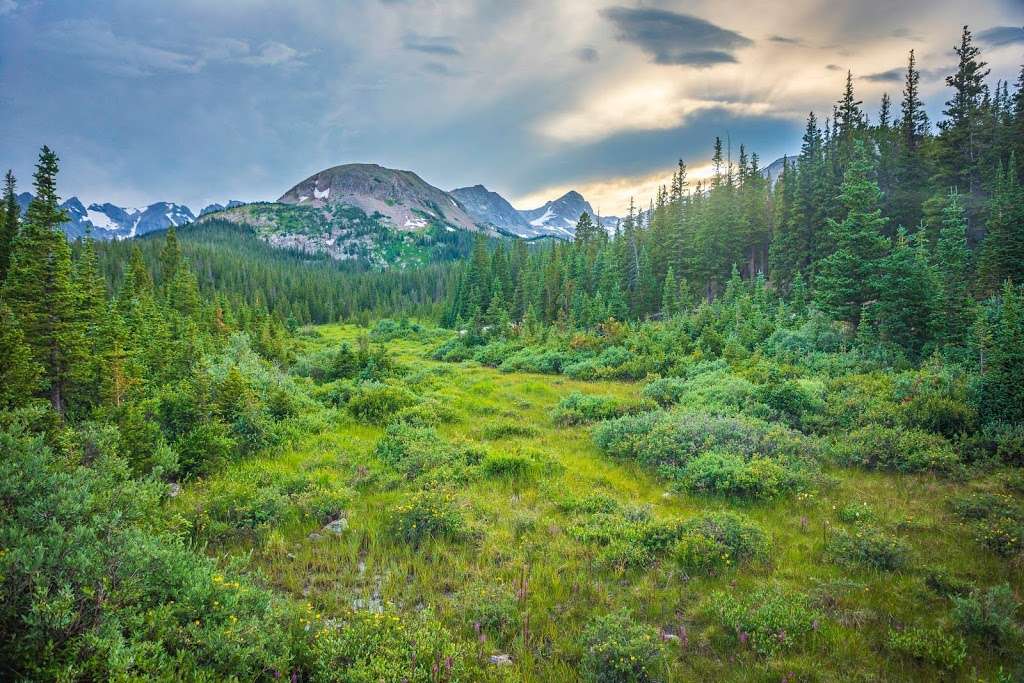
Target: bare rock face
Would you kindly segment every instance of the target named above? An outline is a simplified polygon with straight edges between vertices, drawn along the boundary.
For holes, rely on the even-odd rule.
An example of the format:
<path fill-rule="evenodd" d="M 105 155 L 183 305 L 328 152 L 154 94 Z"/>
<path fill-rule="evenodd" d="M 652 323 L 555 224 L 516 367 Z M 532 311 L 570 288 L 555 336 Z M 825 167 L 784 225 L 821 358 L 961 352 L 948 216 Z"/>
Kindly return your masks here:
<path fill-rule="evenodd" d="M 294 186 L 278 199 L 279 203 L 321 208 L 334 204 L 345 204 L 360 208 L 369 216 L 376 214 L 386 217 L 394 228 L 401 230 L 414 230 L 426 227 L 432 221 L 458 229 L 477 231 L 481 229 L 459 201 L 448 193 L 425 182 L 413 172 L 390 169 L 374 164 L 348 164 L 330 168 L 313 175 Z"/>

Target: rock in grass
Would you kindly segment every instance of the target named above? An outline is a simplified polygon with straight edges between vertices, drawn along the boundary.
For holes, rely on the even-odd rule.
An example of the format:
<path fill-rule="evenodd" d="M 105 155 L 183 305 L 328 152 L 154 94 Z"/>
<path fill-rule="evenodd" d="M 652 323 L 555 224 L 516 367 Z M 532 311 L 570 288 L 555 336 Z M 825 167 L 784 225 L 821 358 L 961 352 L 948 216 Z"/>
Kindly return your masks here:
<path fill-rule="evenodd" d="M 492 665 L 501 666 L 508 666 L 513 664 L 511 655 L 507 654 L 496 654 L 490 656 L 489 660 Z"/>
<path fill-rule="evenodd" d="M 344 532 L 348 527 L 348 523 L 346 518 L 342 517 L 341 518 L 331 521 L 323 527 L 323 531 L 338 535 Z"/>

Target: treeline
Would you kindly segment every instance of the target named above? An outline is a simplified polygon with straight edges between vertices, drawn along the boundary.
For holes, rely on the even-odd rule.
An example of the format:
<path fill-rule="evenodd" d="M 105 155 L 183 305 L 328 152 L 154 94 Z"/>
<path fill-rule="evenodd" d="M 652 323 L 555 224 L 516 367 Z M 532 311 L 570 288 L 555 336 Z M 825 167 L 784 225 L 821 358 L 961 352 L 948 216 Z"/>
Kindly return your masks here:
<path fill-rule="evenodd" d="M 661 188 L 649 211 L 631 210 L 611 237 L 584 215 L 579 222 L 575 242 L 529 253 L 519 244 L 489 252 L 479 243 L 459 274 L 442 317 L 444 324 L 481 328 L 502 323 L 562 323 L 586 328 L 609 318 L 625 320 L 667 316 L 722 295 L 733 271 L 746 280 L 762 277 L 783 296 L 815 302 L 821 310 L 855 330 L 904 347 L 913 356 L 939 345 L 962 345 L 975 317 L 975 302 L 1000 291 L 1005 281 L 1024 282 L 1024 201 L 1018 157 L 1024 154 L 1024 71 L 1012 90 L 1007 82 L 985 83 L 989 72 L 966 26 L 956 49 L 960 64 L 946 80 L 951 92 L 938 127 L 930 125 L 919 95 L 920 72 L 911 51 L 899 111 L 885 95 L 875 122 L 868 122 L 850 75 L 830 119 L 809 115 L 799 157 L 784 162 L 784 170 L 774 186 L 760 171 L 760 160 L 741 145 L 736 163 L 715 139 L 712 177 L 691 187 L 682 161 L 668 185 Z"/>
<path fill-rule="evenodd" d="M 376 270 L 356 261 L 335 261 L 325 255 L 313 255 L 299 251 L 272 247 L 250 229 L 225 221 L 208 221 L 201 224 L 184 226 L 176 232 L 183 257 L 190 263 L 196 275 L 200 292 L 206 298 L 222 298 L 233 306 L 246 305 L 294 325 L 352 320 L 363 322 L 385 316 L 401 314 L 434 319 L 453 279 L 451 263 L 441 262 L 420 268 Z M 102 242 L 94 245 L 110 291 L 117 291 L 123 276 L 121 267 L 133 249 L 138 248 L 144 261 L 157 277 L 161 276 L 160 253 L 164 237 L 162 233 L 152 233 L 135 240 Z"/>

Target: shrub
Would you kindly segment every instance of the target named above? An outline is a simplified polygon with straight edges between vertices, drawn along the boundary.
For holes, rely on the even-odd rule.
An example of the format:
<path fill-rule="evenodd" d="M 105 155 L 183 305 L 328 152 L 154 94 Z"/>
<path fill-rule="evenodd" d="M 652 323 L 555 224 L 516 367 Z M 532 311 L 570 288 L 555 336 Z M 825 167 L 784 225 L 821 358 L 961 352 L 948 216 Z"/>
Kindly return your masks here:
<path fill-rule="evenodd" d="M 629 402 L 608 396 L 590 395 L 575 391 L 562 398 L 552 413 L 552 418 L 555 423 L 561 425 L 577 425 L 634 414 L 653 409 L 654 405 L 643 402 Z"/>
<path fill-rule="evenodd" d="M 748 459 L 756 457 L 789 457 L 799 459 L 807 457 L 813 450 L 803 434 L 750 417 L 712 415 L 696 410 L 678 410 L 660 411 L 619 418 L 601 423 L 594 429 L 593 438 L 598 447 L 612 457 L 637 460 L 649 466 L 675 468 L 684 466 L 689 460 L 706 451 L 716 450 L 738 454 Z"/>
<path fill-rule="evenodd" d="M 464 615 L 466 623 L 478 626 L 484 631 L 492 635 L 501 635 L 512 636 L 520 623 L 518 604 L 515 594 L 504 586 L 488 582 L 474 584 L 459 593 L 458 603 Z"/>
<path fill-rule="evenodd" d="M 954 670 L 966 659 L 966 646 L 962 638 L 939 629 L 916 627 L 911 627 L 901 630 L 890 630 L 888 636 L 889 647 L 894 651 L 945 670 Z"/>
<path fill-rule="evenodd" d="M 675 377 L 667 377 L 653 380 L 645 385 L 642 390 L 642 396 L 651 400 L 662 406 L 667 406 L 677 403 L 687 391 L 685 378 Z"/>
<path fill-rule="evenodd" d="M 381 342 L 392 341 L 398 339 L 423 339 L 426 335 L 427 331 L 421 324 L 404 319 L 397 321 L 385 318 L 376 322 L 369 332 L 369 338 L 374 341 Z"/>
<path fill-rule="evenodd" d="M 730 453 L 709 452 L 692 459 L 682 468 L 679 483 L 682 488 L 691 492 L 748 498 L 773 498 L 798 489 L 805 483 L 807 477 L 772 460 L 761 458 L 745 460 L 742 456 Z"/>
<path fill-rule="evenodd" d="M 802 425 L 805 415 L 820 410 L 823 405 L 818 397 L 811 392 L 805 383 L 794 380 L 783 380 L 781 381 L 770 381 L 757 387 L 755 394 L 755 398 L 766 405 L 791 426 L 796 427 Z"/>
<path fill-rule="evenodd" d="M 803 595 L 785 592 L 779 588 L 764 588 L 738 597 L 731 594 L 718 593 L 715 597 L 718 615 L 724 625 L 735 633 L 740 642 L 747 641 L 753 650 L 762 656 L 770 656 L 784 650 L 801 647 L 812 634 L 822 615 L 812 608 L 808 598 Z"/>
<path fill-rule="evenodd" d="M 848 503 L 842 507 L 837 512 L 837 518 L 842 522 L 855 525 L 866 524 L 872 524 L 878 521 L 877 515 L 872 507 L 866 502 Z"/>
<path fill-rule="evenodd" d="M 473 357 L 475 350 L 474 346 L 469 345 L 464 337 L 457 336 L 448 340 L 440 345 L 431 352 L 430 357 L 434 360 L 449 362 L 460 362 L 468 360 Z"/>
<path fill-rule="evenodd" d="M 414 480 L 436 469 L 444 467 L 454 467 L 460 459 L 460 452 L 442 439 L 432 427 L 419 427 L 403 423 L 395 423 L 387 427 L 383 436 L 376 446 L 375 455 L 386 464 L 397 469 L 409 480 Z M 466 458 L 461 458 L 464 465 Z"/>
<path fill-rule="evenodd" d="M 864 566 L 884 571 L 896 571 L 906 567 L 909 561 L 910 550 L 906 543 L 900 539 L 889 535 L 873 527 L 863 526 L 852 532 L 841 529 L 834 529 L 830 534 L 825 544 L 825 552 L 833 562 L 847 566 Z"/>
<path fill-rule="evenodd" d="M 1017 641 L 1021 635 L 1021 628 L 1017 621 L 1016 615 L 1020 607 L 1009 584 L 1004 583 L 984 590 L 976 590 L 963 597 L 953 596 L 953 617 L 960 629 L 967 635 L 979 638 L 987 644 L 1003 647 Z"/>
<path fill-rule="evenodd" d="M 582 359 L 582 354 L 575 352 L 570 352 L 531 347 L 527 347 L 506 358 L 499 367 L 503 372 L 530 372 L 546 374 L 559 374 L 564 366 Z"/>
<path fill-rule="evenodd" d="M 563 501 L 558 504 L 558 508 L 563 512 L 579 514 L 592 514 L 600 512 L 607 513 L 618 511 L 621 506 L 617 500 L 605 494 L 593 494 L 580 498 L 570 498 Z"/>
<path fill-rule="evenodd" d="M 636 380 L 645 377 L 650 370 L 650 364 L 647 359 L 622 346 L 613 346 L 605 349 L 596 357 L 588 358 L 566 365 L 563 369 L 564 374 L 574 379 L 586 380 L 607 379 Z"/>
<path fill-rule="evenodd" d="M 681 528 L 679 538 L 674 549 L 674 557 L 681 567 L 690 571 L 709 573 L 720 569 L 734 567 L 740 564 L 767 558 L 769 544 L 765 532 L 757 525 L 740 515 L 728 512 L 718 512 L 688 520 Z"/>
<path fill-rule="evenodd" d="M 986 424 L 982 432 L 983 436 L 991 445 L 991 450 L 1004 462 L 1015 465 L 1024 465 L 1024 424 L 995 421 Z"/>
<path fill-rule="evenodd" d="M 311 650 L 313 683 L 400 683 L 404 681 L 458 680 L 479 680 L 483 673 L 472 652 L 465 646 L 457 643 L 450 632 L 428 610 L 414 616 L 358 611 L 350 614 L 338 623 L 324 624 L 317 629 Z"/>
<path fill-rule="evenodd" d="M 908 473 L 929 470 L 948 473 L 956 469 L 959 464 L 959 459 L 946 440 L 939 436 L 920 431 L 876 425 L 869 425 L 848 433 L 835 444 L 833 450 L 838 460 L 844 464 L 861 466 L 871 469 L 878 469 Z"/>
<path fill-rule="evenodd" d="M 174 445 L 178 454 L 179 472 L 186 477 L 207 474 L 214 471 L 233 459 L 237 449 L 237 442 L 232 436 L 229 426 L 218 420 L 212 419 L 196 426 L 180 438 Z"/>
<path fill-rule="evenodd" d="M 588 680 L 597 683 L 643 683 L 654 681 L 661 652 L 653 628 L 634 622 L 629 613 L 624 611 L 593 618 L 583 632 L 584 655 L 581 669 Z"/>
<path fill-rule="evenodd" d="M 417 403 L 417 396 L 403 386 L 373 382 L 365 382 L 355 385 L 347 403 L 348 410 L 357 420 L 369 423 L 379 424 L 389 421 L 401 410 Z"/>
<path fill-rule="evenodd" d="M 486 366 L 493 367 L 499 367 L 505 359 L 522 348 L 522 344 L 511 342 L 494 342 L 475 349 L 472 355 L 472 359 Z"/>
<path fill-rule="evenodd" d="M 398 505 L 394 510 L 388 529 L 391 536 L 401 541 L 417 547 L 429 539 L 442 539 L 455 542 L 465 540 L 469 535 L 468 526 L 460 509 L 455 506 L 453 497 L 449 494 L 431 491 L 413 494 L 408 502 Z"/>
<path fill-rule="evenodd" d="M 292 619 L 282 602 L 231 567 L 219 568 L 214 560 L 192 550 L 179 534 L 152 532 L 166 485 L 155 480 L 133 480 L 126 462 L 107 445 L 84 461 L 81 452 L 56 457 L 43 442 L 16 429 L 0 430 L 0 592 L 0 661 L 4 662 L 5 678 L 33 680 L 132 680 L 258 679 L 273 671 L 286 672 L 296 654 L 285 632 Z"/>

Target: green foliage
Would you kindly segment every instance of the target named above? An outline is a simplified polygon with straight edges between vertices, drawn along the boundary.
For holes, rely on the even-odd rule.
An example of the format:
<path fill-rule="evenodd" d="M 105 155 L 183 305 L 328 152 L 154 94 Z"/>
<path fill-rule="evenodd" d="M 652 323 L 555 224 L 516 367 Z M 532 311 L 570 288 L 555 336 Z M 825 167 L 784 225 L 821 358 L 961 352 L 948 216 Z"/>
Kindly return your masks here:
<path fill-rule="evenodd" d="M 742 456 L 730 453 L 710 452 L 699 455 L 688 462 L 679 473 L 679 486 L 689 492 L 714 494 L 720 496 L 753 499 L 769 499 L 801 489 L 807 484 L 807 475 L 803 472 L 766 458 L 757 457 L 747 460 Z"/>
<path fill-rule="evenodd" d="M 628 612 L 623 611 L 593 618 L 587 625 L 582 635 L 584 651 L 583 670 L 587 680 L 597 683 L 645 683 L 657 680 L 657 671 L 661 653 L 652 627 L 636 623 Z"/>
<path fill-rule="evenodd" d="M 861 524 L 851 531 L 836 527 L 830 531 L 825 544 L 825 552 L 831 561 L 844 566 L 856 567 L 861 566 L 882 571 L 898 571 L 907 567 L 910 561 L 910 548 L 906 542 L 867 524 Z"/>
<path fill-rule="evenodd" d="M 909 627 L 902 630 L 890 630 L 888 637 L 888 645 L 891 650 L 917 660 L 928 663 L 941 669 L 952 671 L 961 665 L 967 654 L 966 646 L 962 638 L 954 634 L 949 634 L 941 629 L 917 627 Z"/>
<path fill-rule="evenodd" d="M 552 413 L 552 420 L 559 425 L 577 425 L 615 418 L 630 414 L 634 414 L 654 409 L 655 405 L 644 402 L 628 402 L 610 396 L 590 395 L 575 391 L 562 398 Z"/>
<path fill-rule="evenodd" d="M 411 391 L 403 385 L 394 383 L 364 382 L 354 386 L 347 401 L 347 407 L 350 413 L 359 421 L 376 424 L 384 424 L 395 418 L 404 409 L 414 405 L 418 402 L 418 397 Z"/>
<path fill-rule="evenodd" d="M 719 593 L 715 597 L 718 617 L 723 625 L 735 633 L 741 645 L 747 645 L 755 652 L 763 656 L 773 656 L 786 650 L 805 648 L 819 626 L 822 615 L 815 610 L 806 596 L 787 592 L 779 588 L 765 588 L 740 595 Z"/>
<path fill-rule="evenodd" d="M 946 440 L 939 436 L 920 431 L 874 425 L 868 425 L 850 433 L 833 445 L 832 451 L 839 462 L 848 465 L 856 465 L 872 469 L 880 469 L 907 473 L 929 470 L 948 473 L 956 470 L 960 460 Z"/>
<path fill-rule="evenodd" d="M 437 491 L 424 491 L 415 494 L 393 509 L 388 528 L 390 536 L 399 541 L 418 547 L 428 540 L 438 539 L 456 542 L 465 540 L 470 536 L 469 527 L 462 512 L 455 503 L 451 494 Z"/>
<path fill-rule="evenodd" d="M 1022 634 L 1022 628 L 1016 617 L 1021 607 L 1009 584 L 1002 584 L 983 590 L 976 590 L 965 596 L 953 596 L 953 618 L 962 632 L 966 635 L 980 639 L 985 645 L 1007 648 L 1020 642 Z"/>
<path fill-rule="evenodd" d="M 760 527 L 739 514 L 727 512 L 718 512 L 688 520 L 682 527 L 678 540 L 673 550 L 674 559 L 684 570 L 702 573 L 714 573 L 721 570 L 734 568 L 742 564 L 768 559 L 769 542 L 766 534 Z"/>

